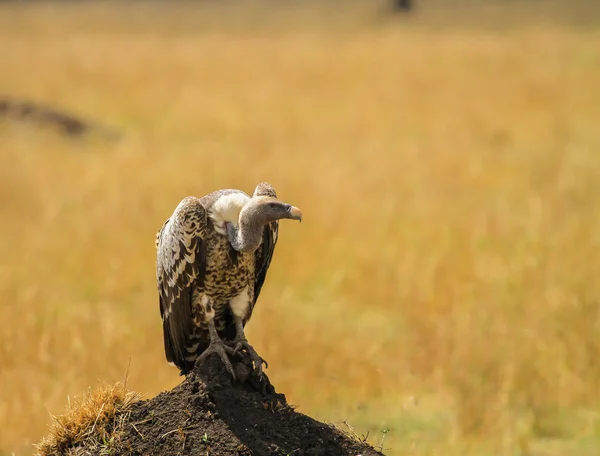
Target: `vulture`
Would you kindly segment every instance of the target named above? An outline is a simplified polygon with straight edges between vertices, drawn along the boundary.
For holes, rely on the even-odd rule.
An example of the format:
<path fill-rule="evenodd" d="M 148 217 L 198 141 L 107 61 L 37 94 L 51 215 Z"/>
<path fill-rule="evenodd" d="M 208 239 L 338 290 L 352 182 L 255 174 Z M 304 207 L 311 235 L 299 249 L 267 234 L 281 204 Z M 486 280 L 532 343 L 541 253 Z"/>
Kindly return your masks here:
<path fill-rule="evenodd" d="M 200 198 L 188 196 L 181 201 L 157 233 L 155 242 L 157 255 L 156 275 L 163 329 L 165 355 L 168 362 L 180 369 L 180 375 L 186 375 L 209 355 L 216 352 L 235 381 L 235 374 L 228 356 L 244 351 L 250 357 L 258 374 L 262 375 L 262 364 L 267 364 L 247 341 L 243 330 L 250 319 L 266 277 L 278 238 L 279 219 L 302 220 L 302 213 L 298 208 L 279 200 L 273 187 L 264 181 L 256 186 L 252 197 L 238 189 L 223 189 L 208 194 Z"/>

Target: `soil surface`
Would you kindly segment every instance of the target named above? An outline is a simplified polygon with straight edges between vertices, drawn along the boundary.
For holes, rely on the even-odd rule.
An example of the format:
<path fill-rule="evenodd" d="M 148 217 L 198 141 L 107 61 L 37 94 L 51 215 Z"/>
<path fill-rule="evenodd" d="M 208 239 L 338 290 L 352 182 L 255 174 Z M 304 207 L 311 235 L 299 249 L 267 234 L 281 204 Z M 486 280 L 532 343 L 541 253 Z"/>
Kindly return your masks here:
<path fill-rule="evenodd" d="M 294 411 L 287 403 L 285 396 L 276 392 L 264 373 L 261 381 L 242 360 L 232 360 L 238 381 L 234 385 L 218 356 L 212 355 L 179 385 L 170 391 L 164 392 L 152 399 L 138 402 L 133 407 L 130 418 L 125 426 L 125 432 L 113 454 L 150 456 L 155 455 L 211 455 L 216 456 L 243 455 L 346 456 L 374 456 L 382 454 L 371 447 L 350 438 L 332 426 L 317 421 L 303 414 Z"/>

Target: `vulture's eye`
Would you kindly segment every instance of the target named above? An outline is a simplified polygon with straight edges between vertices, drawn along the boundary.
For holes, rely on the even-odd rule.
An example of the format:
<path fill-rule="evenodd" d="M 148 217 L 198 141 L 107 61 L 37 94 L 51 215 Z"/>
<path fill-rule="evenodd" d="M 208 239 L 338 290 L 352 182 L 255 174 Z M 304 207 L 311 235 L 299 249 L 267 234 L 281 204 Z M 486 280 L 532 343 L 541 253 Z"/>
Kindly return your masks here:
<path fill-rule="evenodd" d="M 277 208 L 277 204 L 275 203 L 269 203 L 269 208 L 271 209 L 275 209 Z"/>

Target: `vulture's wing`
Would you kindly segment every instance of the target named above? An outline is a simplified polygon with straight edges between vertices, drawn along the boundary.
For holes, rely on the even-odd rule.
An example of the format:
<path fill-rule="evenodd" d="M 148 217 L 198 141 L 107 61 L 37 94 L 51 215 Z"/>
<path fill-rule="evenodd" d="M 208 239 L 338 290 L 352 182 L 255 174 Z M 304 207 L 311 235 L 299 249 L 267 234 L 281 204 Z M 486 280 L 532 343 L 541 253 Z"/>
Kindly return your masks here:
<path fill-rule="evenodd" d="M 186 344 L 190 339 L 194 330 L 192 311 L 192 299 L 195 286 L 202 286 L 204 278 L 206 248 L 204 240 L 206 236 L 207 224 L 206 211 L 199 199 L 194 197 L 186 197 L 180 203 L 171 217 L 167 220 L 158 233 L 156 242 L 157 252 L 157 281 L 164 336 L 165 355 L 168 361 L 183 370 L 186 363 Z"/>
<path fill-rule="evenodd" d="M 254 299 L 250 311 L 246 317 L 246 321 L 250 319 L 252 309 L 256 303 L 262 289 L 278 238 L 278 226 L 279 222 L 275 221 L 265 225 L 262 243 L 255 253 L 255 276 Z M 265 181 L 258 184 L 254 192 L 254 196 L 267 196 L 277 198 L 276 193 L 273 187 Z"/>
<path fill-rule="evenodd" d="M 255 257 L 255 275 L 254 304 L 255 304 L 259 296 L 262 287 L 266 278 L 267 272 L 270 265 L 275 247 L 277 242 L 278 232 L 278 222 L 276 221 L 265 225 L 262 244 L 256 252 Z"/>

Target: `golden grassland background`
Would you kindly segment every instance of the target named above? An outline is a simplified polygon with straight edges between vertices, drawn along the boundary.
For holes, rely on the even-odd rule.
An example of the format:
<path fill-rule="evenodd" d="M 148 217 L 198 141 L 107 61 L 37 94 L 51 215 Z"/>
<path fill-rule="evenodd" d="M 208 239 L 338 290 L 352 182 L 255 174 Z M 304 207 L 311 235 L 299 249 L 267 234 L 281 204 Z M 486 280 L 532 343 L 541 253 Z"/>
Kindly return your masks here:
<path fill-rule="evenodd" d="M 62 413 L 68 398 L 103 383 L 122 380 L 129 366 L 129 387 L 151 396 L 182 381 L 164 359 L 154 271 L 156 231 L 182 198 L 229 186 L 251 191 L 259 180 L 270 181 L 284 200 L 303 209 L 304 223 L 282 223 L 279 243 L 268 279 L 246 334 L 269 365 L 268 376 L 300 411 L 331 422 L 346 420 L 376 443 L 386 428 L 390 429 L 384 445 L 391 455 L 477 454 L 596 455 L 600 444 L 600 37 L 589 3 L 473 3 L 421 5 L 413 16 L 393 19 L 378 14 L 369 2 L 353 2 L 314 9 L 253 3 L 246 5 L 109 3 L 0 5 L 0 93 L 47 102 L 121 129 L 119 142 L 69 139 L 31 124 L 0 121 L 0 302 L 0 454 L 27 454 L 46 431 L 50 413 Z"/>

